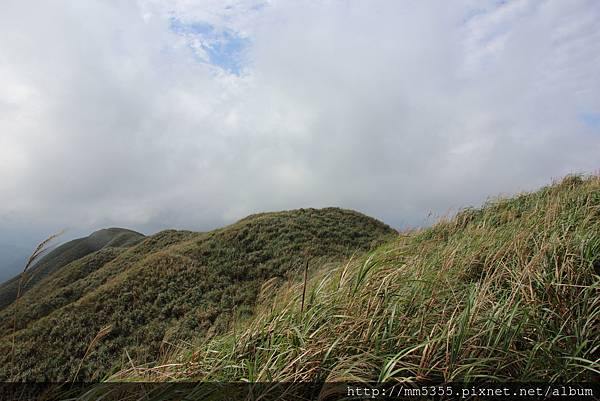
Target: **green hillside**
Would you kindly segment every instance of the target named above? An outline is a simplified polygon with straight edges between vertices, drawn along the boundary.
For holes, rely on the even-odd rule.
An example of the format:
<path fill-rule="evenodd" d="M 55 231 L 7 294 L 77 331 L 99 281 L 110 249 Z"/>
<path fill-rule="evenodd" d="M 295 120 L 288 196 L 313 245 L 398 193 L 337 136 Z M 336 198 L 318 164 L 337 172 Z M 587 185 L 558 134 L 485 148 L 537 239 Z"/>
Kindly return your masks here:
<path fill-rule="evenodd" d="M 152 363 L 170 354 L 192 339 L 215 337 L 251 316 L 262 285 L 267 282 L 274 288 L 300 273 L 306 262 L 319 266 L 365 252 L 398 234 L 383 223 L 355 212 L 335 208 L 309 209 L 253 215 L 225 228 L 206 233 L 198 233 L 170 230 L 153 235 L 124 250 L 108 247 L 81 257 L 48 274 L 25 294 L 22 299 L 2 316 L 0 344 L 0 380 L 26 380 L 49 381 L 96 380 L 132 364 Z M 3 320 L 16 314 L 18 318 L 13 348 L 12 323 L 7 325 Z"/>
<path fill-rule="evenodd" d="M 59 271 L 38 282 L 38 284 L 20 298 L 18 303 L 12 303 L 0 311 L 0 337 L 11 334 L 15 328 L 20 329 L 62 307 L 78 299 L 103 283 L 108 278 L 108 274 L 100 274 L 98 270 L 123 252 L 124 248 L 106 248 L 90 254 L 68 264 Z"/>
<path fill-rule="evenodd" d="M 114 376 L 114 380 L 289 381 L 381 381 L 398 380 L 417 382 L 429 379 L 447 381 L 495 380 L 562 382 L 599 380 L 600 367 L 600 178 L 569 177 L 559 183 L 509 199 L 490 200 L 482 209 L 465 209 L 451 220 L 443 220 L 430 228 L 402 234 L 368 255 L 356 257 L 335 266 L 316 270 L 309 281 L 305 304 L 302 309 L 303 281 L 292 280 L 280 290 L 275 298 L 267 298 L 254 318 L 242 323 L 225 335 L 206 340 L 199 338 L 191 345 L 159 361 L 158 366 L 139 366 L 135 369 L 126 369 Z"/>
<path fill-rule="evenodd" d="M 97 231 L 87 237 L 73 240 L 59 246 L 54 249 L 40 259 L 26 274 L 24 282 L 22 283 L 21 294 L 25 293 L 46 277 L 56 272 L 64 266 L 89 254 L 104 248 L 113 247 L 125 248 L 139 242 L 144 236 L 141 234 L 133 231 L 120 228 L 110 228 Z M 20 281 L 21 275 L 17 275 L 16 277 L 0 285 L 0 311 L 15 301 Z"/>

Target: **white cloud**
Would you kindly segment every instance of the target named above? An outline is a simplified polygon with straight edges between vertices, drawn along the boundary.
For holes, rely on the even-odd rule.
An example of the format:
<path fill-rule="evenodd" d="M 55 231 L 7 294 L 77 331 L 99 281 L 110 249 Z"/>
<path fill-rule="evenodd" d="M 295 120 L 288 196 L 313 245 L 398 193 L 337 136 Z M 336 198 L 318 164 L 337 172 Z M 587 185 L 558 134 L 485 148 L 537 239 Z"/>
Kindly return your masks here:
<path fill-rule="evenodd" d="M 435 2 L 355 1 L 199 1 L 79 2 L 66 0 L 60 3 L 9 1 L 0 15 L 0 191 L 0 239 L 26 232 L 42 237 L 65 226 L 86 229 L 115 225 L 152 231 L 164 227 L 208 229 L 257 211 L 332 205 L 354 208 L 383 219 L 395 226 L 422 224 L 430 210 L 437 214 L 484 200 L 487 196 L 530 189 L 569 172 L 599 168 L 600 132 L 582 121 L 582 114 L 599 113 L 600 57 L 600 4 L 595 1 L 544 2 L 515 0 L 501 6 L 494 1 Z M 202 38 L 173 31 L 173 17 L 188 24 L 201 23 L 248 40 L 243 73 L 239 76 L 199 61 L 191 45 Z"/>

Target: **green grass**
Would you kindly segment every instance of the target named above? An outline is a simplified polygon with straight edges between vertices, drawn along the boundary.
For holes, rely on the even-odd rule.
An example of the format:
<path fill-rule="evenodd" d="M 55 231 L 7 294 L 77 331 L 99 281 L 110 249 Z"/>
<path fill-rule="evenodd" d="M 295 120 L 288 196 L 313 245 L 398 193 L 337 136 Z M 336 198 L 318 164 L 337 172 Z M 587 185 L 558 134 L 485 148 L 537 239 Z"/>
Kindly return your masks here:
<path fill-rule="evenodd" d="M 207 233 L 168 230 L 149 237 L 127 249 L 106 248 L 76 260 L 49 275 L 28 291 L 17 306 L 17 328 L 14 351 L 12 345 L 13 333 L 4 328 L 4 337 L 0 336 L 0 381 L 46 381 L 99 380 L 127 366 L 154 363 L 188 344 L 191 339 L 216 337 L 251 316 L 262 285 L 269 282 L 273 290 L 293 276 L 307 260 L 319 265 L 344 259 L 355 253 L 362 253 L 398 234 L 387 225 L 356 212 L 334 208 L 321 209 L 307 209 L 250 216 L 230 226 Z M 6 313 L 16 313 L 13 306 Z"/>
<path fill-rule="evenodd" d="M 289 280 L 273 297 L 269 282 L 264 283 L 259 311 L 252 317 L 240 321 L 226 334 L 210 338 L 198 337 L 193 344 L 165 356 L 159 363 L 127 367 L 113 376 L 111 380 L 290 381 L 418 381 L 427 380 L 460 381 L 468 382 L 481 379 L 497 381 L 588 381 L 600 378 L 600 182 L 598 177 L 571 177 L 535 192 L 508 199 L 493 199 L 480 209 L 468 209 L 427 229 L 404 233 L 368 254 L 312 270 L 307 285 L 305 307 L 301 310 L 304 282 L 296 277 Z"/>

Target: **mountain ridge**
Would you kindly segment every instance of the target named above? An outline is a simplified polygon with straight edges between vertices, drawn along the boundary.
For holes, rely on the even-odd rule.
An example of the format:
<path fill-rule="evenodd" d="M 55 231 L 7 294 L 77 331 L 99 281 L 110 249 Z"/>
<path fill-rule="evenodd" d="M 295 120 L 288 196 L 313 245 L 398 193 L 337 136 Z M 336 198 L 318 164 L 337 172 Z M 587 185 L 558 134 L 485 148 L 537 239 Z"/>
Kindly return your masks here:
<path fill-rule="evenodd" d="M 98 379 L 108 374 L 120 358 L 130 357 L 138 363 L 151 362 L 176 343 L 192 336 L 215 335 L 230 325 L 231 311 L 235 309 L 237 317 L 250 316 L 262 283 L 270 279 L 282 280 L 297 273 L 307 259 L 315 263 L 344 259 L 355 252 L 363 252 L 398 233 L 387 225 L 360 213 L 338 208 L 303 209 L 254 215 L 222 228 L 204 233 L 186 231 L 166 230 L 147 237 L 127 248 L 106 247 L 67 264 L 24 294 L 19 304 L 1 312 L 0 316 L 17 316 L 16 346 L 13 351 L 11 342 L 13 334 L 10 324 L 0 324 L 1 380 L 30 380 L 53 381 L 80 379 Z M 88 346 L 95 336 L 106 327 L 110 328 L 96 351 L 83 360 Z"/>

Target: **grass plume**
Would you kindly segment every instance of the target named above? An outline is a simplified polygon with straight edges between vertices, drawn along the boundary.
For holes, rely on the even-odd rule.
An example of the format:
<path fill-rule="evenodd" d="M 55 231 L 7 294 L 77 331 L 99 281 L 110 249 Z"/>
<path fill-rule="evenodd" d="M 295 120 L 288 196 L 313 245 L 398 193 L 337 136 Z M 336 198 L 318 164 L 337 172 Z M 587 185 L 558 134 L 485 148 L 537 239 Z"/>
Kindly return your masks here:
<path fill-rule="evenodd" d="M 15 345 L 15 341 L 17 329 L 18 314 L 19 302 L 24 284 L 27 282 L 27 274 L 30 268 L 48 249 L 49 244 L 65 232 L 61 231 L 50 236 L 40 243 L 37 246 L 28 259 L 19 277 L 16 296 L 14 302 L 13 326 L 12 331 L 11 361 L 11 366 L 14 366 Z"/>

